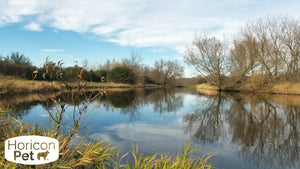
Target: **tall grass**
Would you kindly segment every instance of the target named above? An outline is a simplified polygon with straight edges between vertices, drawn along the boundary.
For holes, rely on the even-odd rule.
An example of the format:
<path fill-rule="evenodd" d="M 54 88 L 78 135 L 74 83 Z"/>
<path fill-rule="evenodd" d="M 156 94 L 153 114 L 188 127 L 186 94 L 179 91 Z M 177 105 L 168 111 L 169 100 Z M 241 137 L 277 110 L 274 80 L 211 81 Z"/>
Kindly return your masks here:
<path fill-rule="evenodd" d="M 25 125 L 18 121 L 19 120 L 14 119 L 15 121 L 14 123 L 6 124 L 5 126 L 1 125 L 0 131 L 1 135 L 0 168 L 81 168 L 108 167 L 109 163 L 108 159 L 111 159 L 116 150 L 116 147 L 114 147 L 109 144 L 102 141 L 90 142 L 86 144 L 82 144 L 85 138 L 81 139 L 80 143 L 75 146 L 72 146 L 68 143 L 68 145 L 64 147 L 61 147 L 59 152 L 60 156 L 58 160 L 52 163 L 42 165 L 32 166 L 19 164 L 8 161 L 4 159 L 4 141 L 8 138 L 25 135 L 39 135 L 51 137 L 54 133 L 50 130 L 52 129 L 41 130 L 39 126 L 33 126 L 30 124 Z M 60 145 L 63 145 L 68 142 L 68 133 L 57 136 Z"/>
<path fill-rule="evenodd" d="M 32 168 L 73 168 L 90 169 L 94 168 L 137 169 L 208 169 L 212 168 L 211 164 L 207 161 L 212 157 L 213 154 L 207 154 L 203 157 L 193 156 L 192 153 L 197 150 L 191 146 L 191 142 L 186 142 L 183 152 L 174 157 L 163 154 L 146 155 L 138 153 L 138 146 L 132 150 L 131 154 L 132 154 L 134 160 L 131 162 L 123 163 L 121 162 L 124 157 L 128 156 L 128 152 L 119 159 L 119 154 L 118 149 L 110 144 L 100 140 L 94 142 L 84 143 L 87 135 L 81 139 L 79 143 L 74 146 L 69 142 L 70 132 L 66 132 L 65 134 L 58 134 L 57 138 L 59 141 L 60 146 L 59 155 L 60 155 L 58 160 L 54 162 L 46 164 L 34 166 L 18 164 L 5 160 L 4 155 L 4 141 L 8 138 L 25 135 L 38 135 L 52 137 L 55 135 L 55 125 L 50 129 L 42 130 L 40 126 L 32 126 L 32 124 L 25 124 L 15 119 L 0 119 L 0 143 L 0 168 L 23 168 L 27 169 Z"/>
<path fill-rule="evenodd" d="M 202 157 L 194 156 L 191 154 L 197 150 L 197 149 L 193 147 L 191 147 L 191 142 L 186 141 L 184 149 L 182 153 L 177 155 L 176 157 L 169 156 L 164 154 L 155 154 L 150 156 L 149 154 L 146 155 L 138 153 L 138 146 L 132 151 L 132 155 L 134 159 L 135 160 L 131 163 L 127 164 L 125 168 L 128 169 L 132 169 L 130 168 L 137 169 L 211 169 L 212 167 L 211 163 L 208 162 L 209 158 L 210 158 L 214 155 L 212 154 L 207 154 Z"/>
<path fill-rule="evenodd" d="M 15 94 L 37 93 L 44 93 L 50 91 L 48 90 L 53 90 L 57 91 L 60 90 L 60 84 L 56 82 L 39 81 L 27 80 L 22 79 L 17 77 L 8 76 L 4 76 L 0 75 L 0 95 Z"/>

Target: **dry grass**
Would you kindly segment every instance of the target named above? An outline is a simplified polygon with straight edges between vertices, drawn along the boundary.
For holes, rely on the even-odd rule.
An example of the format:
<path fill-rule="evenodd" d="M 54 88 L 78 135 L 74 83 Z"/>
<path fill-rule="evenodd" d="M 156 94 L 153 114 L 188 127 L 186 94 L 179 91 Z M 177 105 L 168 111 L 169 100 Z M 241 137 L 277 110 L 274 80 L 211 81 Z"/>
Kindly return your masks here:
<path fill-rule="evenodd" d="M 133 85 L 128 84 L 116 83 L 107 83 L 91 82 L 87 82 L 86 85 L 87 83 L 87 88 L 105 88 L 103 89 L 108 88 L 129 88 L 133 86 Z"/>
<path fill-rule="evenodd" d="M 300 96 L 300 82 L 293 82 L 295 83 L 289 82 L 279 82 L 281 83 L 277 83 L 271 88 L 271 92 L 273 93 L 284 94 L 299 94 Z"/>
<path fill-rule="evenodd" d="M 60 85 L 56 82 L 48 82 L 42 81 L 44 82 L 39 81 L 35 81 L 19 79 L 17 78 L 4 76 L 0 76 L 0 94 L 19 94 L 30 93 L 43 92 L 51 90 L 56 90 L 56 91 L 60 89 Z"/>
<path fill-rule="evenodd" d="M 239 90 L 243 92 L 260 93 L 280 94 L 296 95 L 300 95 L 300 83 L 298 82 L 277 82 L 268 84 L 264 86 L 262 86 L 249 82 L 251 83 L 247 83 L 241 86 Z"/>
<path fill-rule="evenodd" d="M 198 89 L 209 90 L 217 90 L 217 87 L 215 86 L 209 85 L 211 84 L 204 83 L 202 84 L 196 85 L 197 90 Z"/>
<path fill-rule="evenodd" d="M 263 86 L 263 85 L 256 84 L 250 81 L 249 82 L 244 84 L 237 89 L 237 91 L 249 93 L 263 93 L 276 94 L 295 95 L 300 95 L 300 82 L 286 82 L 288 81 L 283 82 L 279 82 L 267 84 Z M 217 88 L 214 86 L 207 84 L 201 84 L 196 86 L 196 90 L 201 93 L 209 95 L 215 95 L 216 93 Z"/>
<path fill-rule="evenodd" d="M 40 81 L 26 80 L 15 77 L 5 76 L 0 76 L 0 95 L 11 94 L 18 94 L 39 93 L 45 93 L 51 91 L 53 94 L 53 91 L 59 91 L 62 87 L 62 86 L 66 84 L 62 83 L 53 81 L 53 82 L 44 81 Z M 101 89 L 122 88 L 133 88 L 154 87 L 159 87 L 156 85 L 148 85 L 138 84 L 134 85 L 118 83 L 110 83 L 88 82 L 82 82 L 82 84 L 86 84 L 85 89 Z M 68 84 L 72 85 L 72 82 Z"/>
<path fill-rule="evenodd" d="M 215 86 L 210 85 L 205 83 L 205 84 L 196 85 L 196 90 L 200 93 L 202 93 L 208 95 L 217 95 L 218 91 L 217 93 L 217 87 Z"/>

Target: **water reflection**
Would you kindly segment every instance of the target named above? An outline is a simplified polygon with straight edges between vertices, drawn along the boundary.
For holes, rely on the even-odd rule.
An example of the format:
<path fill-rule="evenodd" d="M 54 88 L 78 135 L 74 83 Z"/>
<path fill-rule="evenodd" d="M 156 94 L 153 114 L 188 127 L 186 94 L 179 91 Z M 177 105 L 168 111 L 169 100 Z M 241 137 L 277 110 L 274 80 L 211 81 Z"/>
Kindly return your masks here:
<path fill-rule="evenodd" d="M 171 89 L 166 90 L 168 89 L 153 90 L 146 96 L 146 100 L 154 105 L 153 110 L 158 113 L 172 112 L 176 112 L 179 108 L 183 107 L 183 95 L 179 92 L 183 90 L 181 89 L 173 88 Z"/>
<path fill-rule="evenodd" d="M 13 95 L 9 96 L 5 95 L 6 96 L 1 96 L 0 103 L 0 105 L 2 105 L 6 108 L 10 110 L 6 113 L 1 113 L 1 116 L 6 117 L 10 116 L 11 117 L 18 119 L 22 119 L 24 115 L 25 116 L 28 115 L 28 114 L 33 107 L 37 105 L 43 103 L 41 102 L 46 102 L 49 98 L 49 96 L 34 94 L 30 95 Z"/>
<path fill-rule="evenodd" d="M 224 97 L 220 95 L 206 97 L 205 101 L 201 101 L 201 104 L 193 105 L 196 107 L 193 113 L 185 115 L 183 119 L 187 133 L 191 133 L 197 141 L 204 142 L 212 142 L 225 140 L 225 138 L 229 138 L 233 144 L 237 145 L 240 157 L 249 162 L 261 167 L 266 167 L 281 166 L 278 168 L 288 168 L 295 167 L 296 164 L 299 165 L 300 155 L 299 157 L 300 147 L 300 106 L 294 106 L 280 105 L 272 101 L 261 99 L 254 99 L 246 100 L 238 95 L 228 96 Z M 228 126 L 228 131 L 225 130 Z"/>
<path fill-rule="evenodd" d="M 207 99 L 199 104 L 195 105 L 195 109 L 193 113 L 188 114 L 184 116 L 183 121 L 187 126 L 186 127 L 186 132 L 190 133 L 195 127 L 197 128 L 193 135 L 194 135 L 194 139 L 201 142 L 210 142 L 210 143 L 218 140 L 221 135 L 222 131 L 221 129 L 223 125 L 223 121 L 221 117 L 221 114 L 223 106 L 223 99 L 220 94 L 216 96 L 207 97 Z"/>
<path fill-rule="evenodd" d="M 146 153 L 156 147 L 159 151 L 177 153 L 181 143 L 192 136 L 196 144 L 207 148 L 207 152 L 216 152 L 213 150 L 218 149 L 219 153 L 215 154 L 216 164 L 219 161 L 238 161 L 238 164 L 230 164 L 224 167 L 233 168 L 244 168 L 245 164 L 249 168 L 299 168 L 300 154 L 300 103 L 294 100 L 300 100 L 300 96 L 278 96 L 271 95 L 265 96 L 259 95 L 245 96 L 241 94 L 216 94 L 204 95 L 192 90 L 173 88 L 175 89 L 141 89 L 131 90 L 127 89 L 117 90 L 107 90 L 104 96 L 97 98 L 94 105 L 101 105 L 101 112 L 92 116 L 91 128 L 89 137 L 95 140 L 103 138 L 118 144 L 123 152 L 127 152 L 131 150 L 131 146 L 140 143 Z M 7 99 L 0 99 L 0 105 L 7 106 L 7 105 L 16 110 L 4 115 L 15 117 L 19 119 L 26 118 L 33 120 L 37 120 L 41 119 L 40 113 L 48 111 L 42 110 L 51 108 L 50 99 L 45 96 L 43 97 L 31 96 L 26 99 L 15 96 Z M 75 104 L 80 104 L 85 97 L 96 95 L 92 92 L 86 92 L 76 100 Z M 62 95 L 57 94 L 51 98 L 62 98 Z M 226 158 L 217 155 L 222 153 Z M 70 106 L 72 101 L 67 102 Z M 31 112 L 36 110 L 36 114 Z M 223 166 L 224 162 L 218 166 Z M 219 146 L 214 149 L 212 147 Z"/>
<path fill-rule="evenodd" d="M 241 156 L 245 159 L 254 163 L 257 165 L 268 164 L 271 166 L 279 166 L 292 167 L 299 159 L 300 128 L 300 108 L 298 107 L 278 105 L 276 103 L 264 100 L 252 100 L 247 103 L 236 96 L 234 103 L 229 110 L 228 115 L 229 124 L 233 134 L 232 141 L 240 145 L 241 147 Z"/>
<path fill-rule="evenodd" d="M 142 90 L 144 89 L 136 90 L 109 91 L 107 92 L 105 97 L 104 97 L 99 101 L 106 101 L 107 107 L 112 109 L 116 108 L 121 109 L 122 114 L 132 114 L 139 113 L 138 110 L 142 106 L 150 104 L 153 105 L 153 111 L 160 114 L 170 112 L 176 112 L 179 108 L 183 107 L 183 95 L 179 93 L 183 90 L 174 88 L 169 90 L 163 89 L 150 89 Z"/>
<path fill-rule="evenodd" d="M 126 91 L 116 92 L 107 92 L 105 99 L 109 102 L 110 102 L 111 105 L 116 108 L 124 108 L 131 107 L 134 103 L 135 98 L 136 100 L 136 94 L 135 90 L 124 90 Z"/>
<path fill-rule="evenodd" d="M 133 118 L 137 116 L 139 108 L 143 106 L 143 105 L 152 104 L 154 112 L 161 114 L 163 113 L 172 112 L 176 113 L 179 108 L 183 107 L 183 89 L 174 88 L 170 89 L 141 89 L 135 90 L 131 89 L 111 90 L 106 91 L 102 97 L 97 98 L 97 102 L 103 105 L 108 110 L 114 111 L 116 109 L 120 109 L 122 114 L 130 114 Z M 94 97 L 98 92 L 89 91 L 81 94 L 76 100 L 72 100 L 70 96 L 73 93 L 65 93 L 61 94 L 57 93 L 55 95 L 51 96 L 35 94 L 23 96 L 24 95 L 15 95 L 0 99 L 0 104 L 7 105 L 13 109 L 9 115 L 14 117 L 22 119 L 22 115 L 23 116 L 27 115 L 26 111 L 37 105 L 41 105 L 45 109 L 50 109 L 52 105 L 52 99 L 60 99 L 65 101 L 69 105 L 79 105 L 88 97 Z"/>

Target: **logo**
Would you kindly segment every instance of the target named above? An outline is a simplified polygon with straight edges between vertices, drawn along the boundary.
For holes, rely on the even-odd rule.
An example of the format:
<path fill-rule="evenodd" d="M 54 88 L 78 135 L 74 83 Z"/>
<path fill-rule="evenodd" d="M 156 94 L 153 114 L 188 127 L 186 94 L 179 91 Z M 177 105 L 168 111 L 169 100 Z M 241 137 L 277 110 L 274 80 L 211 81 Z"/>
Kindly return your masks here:
<path fill-rule="evenodd" d="M 10 138 L 5 141 L 5 158 L 9 161 L 22 164 L 35 165 L 48 163 L 56 161 L 59 157 L 59 141 L 53 138 L 41 136 L 19 136 L 21 137 L 16 137 Z"/>

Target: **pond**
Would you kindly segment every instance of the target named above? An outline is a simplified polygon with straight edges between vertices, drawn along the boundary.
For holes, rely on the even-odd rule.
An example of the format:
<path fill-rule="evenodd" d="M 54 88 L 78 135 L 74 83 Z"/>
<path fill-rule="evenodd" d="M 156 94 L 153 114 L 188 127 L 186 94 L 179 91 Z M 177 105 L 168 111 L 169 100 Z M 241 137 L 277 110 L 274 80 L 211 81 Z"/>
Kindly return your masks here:
<path fill-rule="evenodd" d="M 120 153 L 130 152 L 135 145 L 139 145 L 139 153 L 164 153 L 177 155 L 183 148 L 183 144 L 188 140 L 192 140 L 192 145 L 200 149 L 194 154 L 200 156 L 209 153 L 216 153 L 210 160 L 215 168 L 223 169 L 247 169 L 300 168 L 300 96 L 295 96 L 227 93 L 205 93 L 191 89 L 173 88 L 175 89 L 161 89 L 109 90 L 102 96 L 90 103 L 85 113 L 87 118 L 84 124 L 86 128 L 78 133 L 78 138 L 82 137 L 88 132 L 88 139 L 96 141 L 100 139 L 108 141 L 119 147 Z M 46 101 L 35 101 L 37 96 L 23 97 L 14 96 L 1 99 L 1 105 L 10 105 L 15 108 L 9 115 L 17 118 L 24 122 L 29 121 L 35 124 L 40 124 L 45 127 L 49 126 L 49 116 L 47 110 L 55 109 Z M 66 107 L 66 116 L 63 123 L 68 124 L 72 122 L 74 108 L 70 102 Z M 80 98 L 76 105 L 84 104 Z M 87 95 L 93 95 L 90 91 Z"/>

